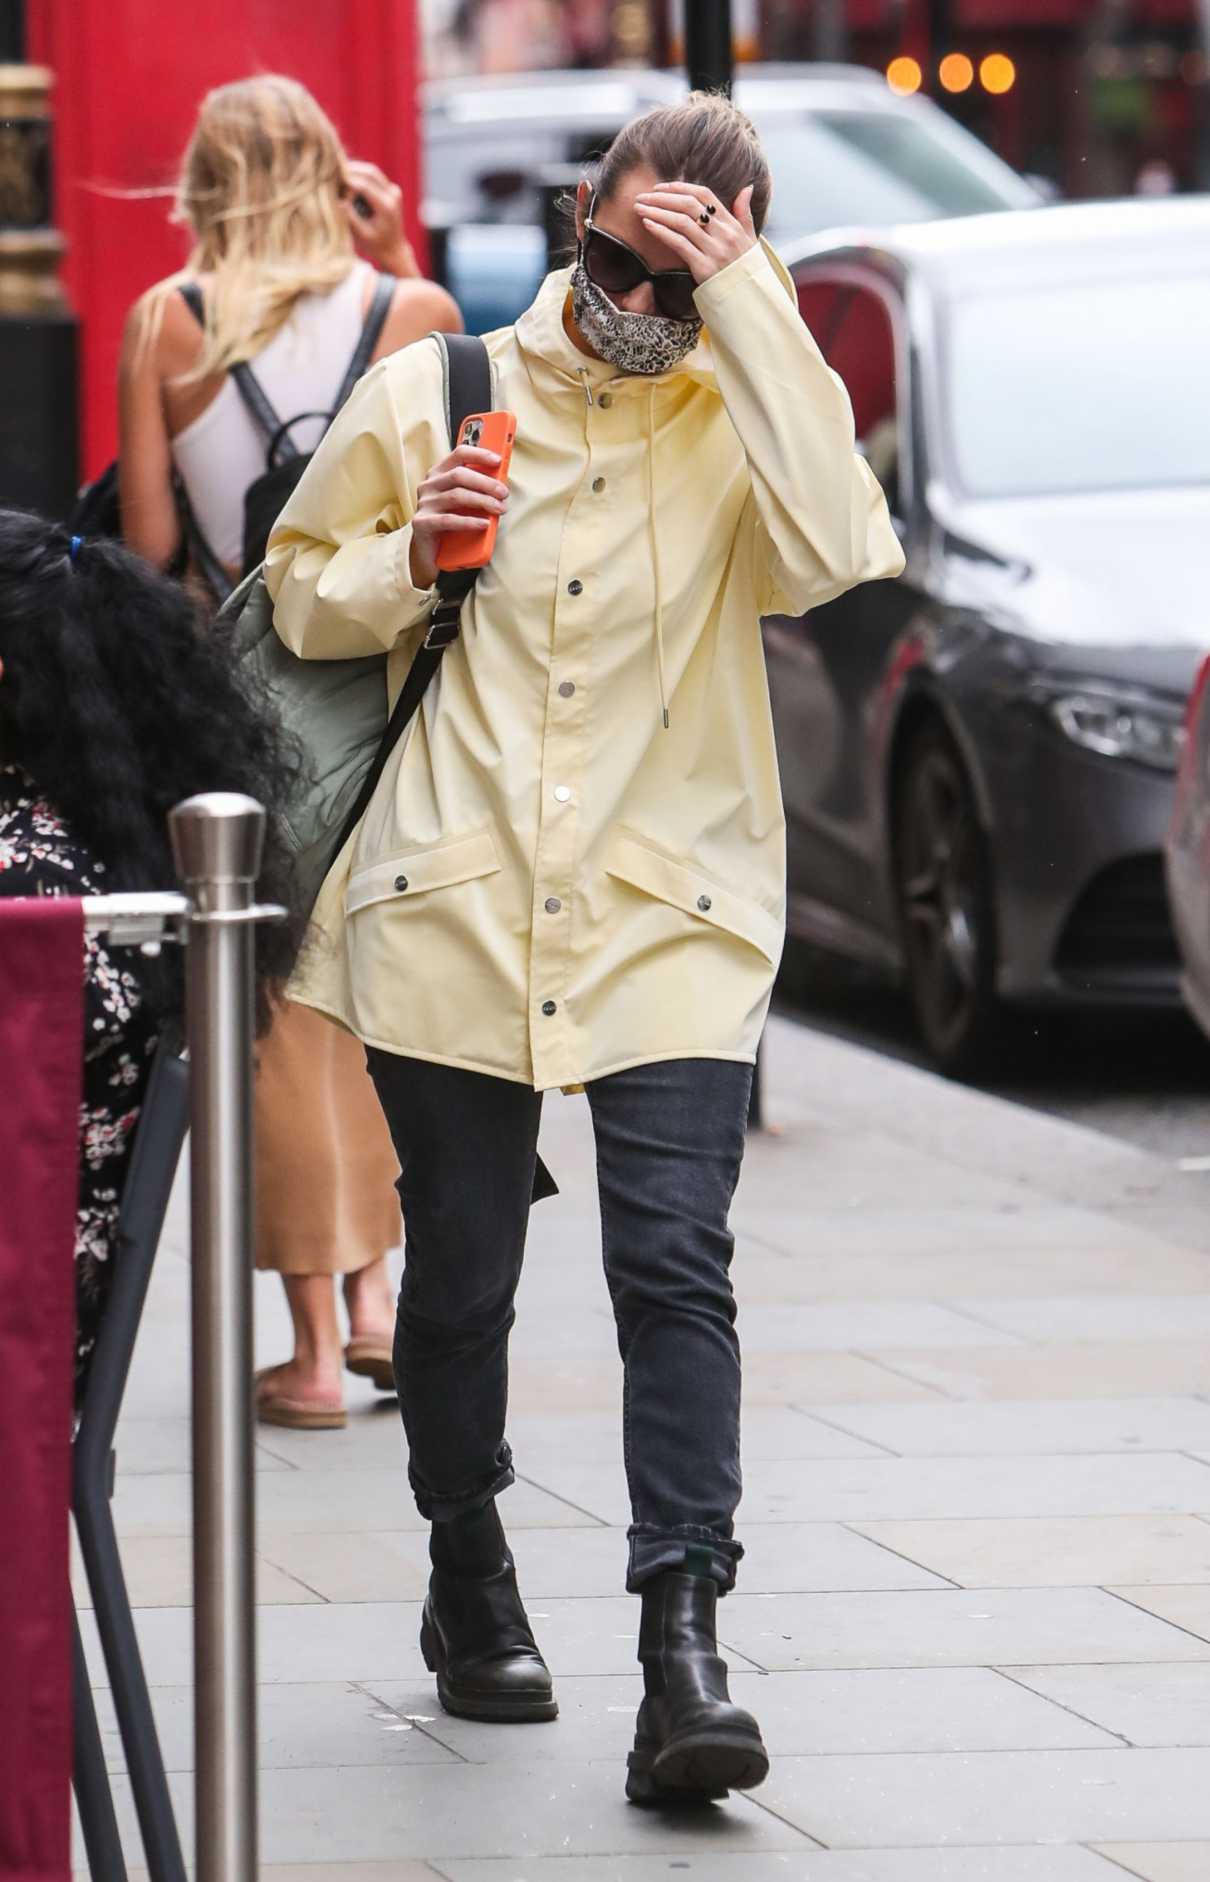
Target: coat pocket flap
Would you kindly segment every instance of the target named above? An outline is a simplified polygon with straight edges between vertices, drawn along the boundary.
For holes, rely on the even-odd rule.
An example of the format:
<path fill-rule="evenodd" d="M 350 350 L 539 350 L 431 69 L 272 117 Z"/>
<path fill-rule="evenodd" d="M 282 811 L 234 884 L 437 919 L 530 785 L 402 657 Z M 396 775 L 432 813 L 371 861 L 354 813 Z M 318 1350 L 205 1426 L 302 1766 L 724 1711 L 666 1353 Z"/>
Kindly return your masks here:
<path fill-rule="evenodd" d="M 500 865 L 491 833 L 482 831 L 473 835 L 420 850 L 398 853 L 353 873 L 346 893 L 345 910 L 349 916 L 370 905 L 384 900 L 405 899 L 499 871 Z"/>
<path fill-rule="evenodd" d="M 773 965 L 780 959 L 784 930 L 779 919 L 751 900 L 728 891 L 691 864 L 681 863 L 627 832 L 615 832 L 606 855 L 606 872 L 706 923 L 725 930 L 751 944 Z"/>

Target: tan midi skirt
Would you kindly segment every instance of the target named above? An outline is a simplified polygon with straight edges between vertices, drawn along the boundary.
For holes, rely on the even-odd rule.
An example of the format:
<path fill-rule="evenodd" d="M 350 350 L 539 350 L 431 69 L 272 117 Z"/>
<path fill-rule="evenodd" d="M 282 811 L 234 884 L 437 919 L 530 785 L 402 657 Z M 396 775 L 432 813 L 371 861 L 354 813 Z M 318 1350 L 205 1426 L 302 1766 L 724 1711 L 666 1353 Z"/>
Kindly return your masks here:
<path fill-rule="evenodd" d="M 266 1038 L 258 1045 L 255 1093 L 256 1267 L 291 1274 L 344 1274 L 362 1269 L 400 1243 L 403 1230 L 395 1184 L 399 1169 L 387 1127 L 366 1067 L 364 1048 L 354 1036 L 311 1008 L 284 1001 Z"/>

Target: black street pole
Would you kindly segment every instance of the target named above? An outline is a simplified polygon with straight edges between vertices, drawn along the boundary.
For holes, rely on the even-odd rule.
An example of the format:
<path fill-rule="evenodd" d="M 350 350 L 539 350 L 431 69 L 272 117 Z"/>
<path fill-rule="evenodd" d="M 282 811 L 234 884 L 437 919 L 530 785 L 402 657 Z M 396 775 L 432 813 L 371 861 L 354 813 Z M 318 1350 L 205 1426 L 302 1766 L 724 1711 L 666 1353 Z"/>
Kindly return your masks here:
<path fill-rule="evenodd" d="M 955 49 L 955 36 L 954 23 L 955 13 L 954 0 L 928 0 L 926 15 L 928 25 L 929 55 L 926 62 L 925 89 L 928 90 L 941 60 Z M 941 102 L 944 108 L 944 95 Z"/>
<path fill-rule="evenodd" d="M 691 88 L 720 92 L 730 95 L 733 75 L 733 45 L 731 0 L 684 0 L 686 65 Z"/>
<path fill-rule="evenodd" d="M 66 244 L 52 225 L 52 72 L 25 63 L 26 41 L 22 0 L 0 0 L 0 207 L 0 504 L 35 508 L 63 519 L 76 494 L 78 457 L 77 324 L 63 294 L 58 272 Z"/>
<path fill-rule="evenodd" d="M 1210 0 L 1198 0 L 1197 17 L 1199 30 L 1198 41 L 1203 57 L 1200 81 L 1195 87 L 1193 99 L 1195 118 L 1195 185 L 1200 190 L 1210 190 Z"/>
<path fill-rule="evenodd" d="M 0 64 L 19 64 L 25 59 L 24 0 L 0 0 Z"/>
<path fill-rule="evenodd" d="M 671 62 L 671 31 L 669 15 L 669 0 L 648 0 L 650 63 L 655 68 L 667 68 Z"/>
<path fill-rule="evenodd" d="M 827 63 L 843 63 L 848 55 L 845 0 L 815 0 L 812 23 L 812 56 L 815 61 Z"/>

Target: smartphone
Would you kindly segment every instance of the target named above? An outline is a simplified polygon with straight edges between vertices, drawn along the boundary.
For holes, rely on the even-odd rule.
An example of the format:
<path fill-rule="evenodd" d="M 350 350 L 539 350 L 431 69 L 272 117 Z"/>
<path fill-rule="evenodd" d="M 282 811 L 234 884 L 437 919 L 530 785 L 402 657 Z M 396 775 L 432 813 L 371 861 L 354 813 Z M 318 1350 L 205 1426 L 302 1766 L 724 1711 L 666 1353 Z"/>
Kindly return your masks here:
<path fill-rule="evenodd" d="M 516 428 L 516 416 L 507 410 L 468 415 L 459 431 L 457 443 L 482 448 L 496 453 L 501 460 L 494 474 L 502 482 L 507 483 Z M 482 529 L 474 532 L 449 533 L 441 538 L 436 562 L 439 570 L 450 572 L 482 568 L 490 559 L 496 544 L 499 516 L 486 517 Z"/>

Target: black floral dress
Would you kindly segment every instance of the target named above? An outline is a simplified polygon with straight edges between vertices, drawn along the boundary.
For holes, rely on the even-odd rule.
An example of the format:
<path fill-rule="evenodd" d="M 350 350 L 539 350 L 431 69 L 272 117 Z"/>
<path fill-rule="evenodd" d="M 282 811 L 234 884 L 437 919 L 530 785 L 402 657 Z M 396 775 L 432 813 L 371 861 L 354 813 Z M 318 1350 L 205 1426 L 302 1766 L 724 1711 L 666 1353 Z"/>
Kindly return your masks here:
<path fill-rule="evenodd" d="M 75 1244 L 77 1297 L 76 1392 L 79 1400 L 112 1276 L 112 1257 L 123 1183 L 157 1036 L 133 967 L 139 956 L 124 948 L 110 953 L 102 940 L 90 935 L 84 944 L 85 1026 L 83 1091 L 80 1114 L 80 1183 Z M 60 816 L 21 769 L 0 763 L 0 896 L 82 896 L 106 893 L 105 866 L 74 839 Z"/>

